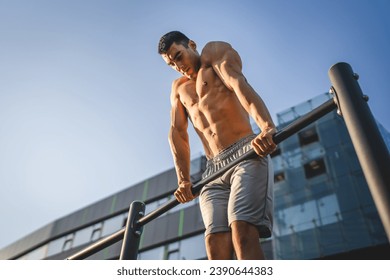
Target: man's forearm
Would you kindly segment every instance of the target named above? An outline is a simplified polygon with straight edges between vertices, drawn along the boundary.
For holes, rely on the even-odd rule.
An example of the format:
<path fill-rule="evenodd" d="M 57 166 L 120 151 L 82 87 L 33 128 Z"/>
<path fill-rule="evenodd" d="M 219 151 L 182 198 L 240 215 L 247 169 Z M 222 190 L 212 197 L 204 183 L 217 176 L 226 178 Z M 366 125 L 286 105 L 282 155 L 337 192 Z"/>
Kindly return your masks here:
<path fill-rule="evenodd" d="M 189 144 L 188 133 L 184 132 L 181 133 L 174 129 L 171 129 L 169 139 L 169 141 L 173 158 L 177 176 L 178 184 L 186 182 L 190 182 L 190 149 Z"/>
<path fill-rule="evenodd" d="M 241 96 L 240 100 L 243 106 L 251 117 L 253 118 L 256 123 L 262 130 L 275 128 L 275 125 L 269 112 L 269 111 L 264 102 L 261 98 L 254 90 L 249 84 L 244 84 L 238 89 L 246 94 L 238 92 Z"/>

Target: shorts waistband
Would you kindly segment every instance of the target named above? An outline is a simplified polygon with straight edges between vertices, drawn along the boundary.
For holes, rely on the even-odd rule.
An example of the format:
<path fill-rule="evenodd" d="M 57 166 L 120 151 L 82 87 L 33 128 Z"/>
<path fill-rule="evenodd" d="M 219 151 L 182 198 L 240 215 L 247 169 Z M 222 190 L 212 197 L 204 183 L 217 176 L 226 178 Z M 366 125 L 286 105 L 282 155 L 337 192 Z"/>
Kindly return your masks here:
<path fill-rule="evenodd" d="M 254 133 L 241 139 L 223 150 L 217 155 L 213 158 L 207 161 L 206 169 L 202 175 L 203 179 L 218 171 L 220 169 L 232 161 L 241 156 L 247 152 L 251 149 L 251 142 L 256 136 Z"/>

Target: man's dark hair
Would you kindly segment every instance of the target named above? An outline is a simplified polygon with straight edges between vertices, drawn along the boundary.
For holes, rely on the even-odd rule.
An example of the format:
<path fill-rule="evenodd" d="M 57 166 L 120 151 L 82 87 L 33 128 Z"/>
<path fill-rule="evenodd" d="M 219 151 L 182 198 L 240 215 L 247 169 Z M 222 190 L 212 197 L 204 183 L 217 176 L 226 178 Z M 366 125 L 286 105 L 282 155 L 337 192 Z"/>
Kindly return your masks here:
<path fill-rule="evenodd" d="M 158 52 L 160 55 L 166 53 L 173 43 L 181 44 L 186 47 L 188 47 L 189 39 L 187 36 L 182 33 L 178 31 L 172 31 L 167 33 L 161 37 L 158 46 Z"/>

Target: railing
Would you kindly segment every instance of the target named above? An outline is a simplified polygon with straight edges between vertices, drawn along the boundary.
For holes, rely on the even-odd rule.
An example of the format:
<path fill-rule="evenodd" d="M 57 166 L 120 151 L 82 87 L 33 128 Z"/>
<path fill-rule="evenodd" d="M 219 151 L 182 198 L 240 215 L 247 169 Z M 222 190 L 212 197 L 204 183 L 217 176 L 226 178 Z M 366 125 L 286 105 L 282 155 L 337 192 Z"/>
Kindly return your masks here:
<path fill-rule="evenodd" d="M 389 240 L 390 240 L 390 220 L 389 216 L 390 210 L 390 158 L 389 153 L 370 110 L 366 102 L 368 98 L 364 96 L 357 81 L 358 77 L 352 70 L 351 66 L 346 63 L 337 63 L 329 69 L 329 76 L 332 84 L 331 91 L 334 97 L 305 115 L 299 118 L 273 136 L 274 143 L 278 144 L 305 127 L 337 108 L 339 114 L 343 116 L 365 176 Z M 136 260 L 143 226 L 150 222 L 179 204 L 180 203 L 174 198 L 144 217 L 145 205 L 142 201 L 135 201 L 131 203 L 126 226 L 122 229 L 107 237 L 100 240 L 67 258 L 69 260 L 77 260 L 84 259 L 123 239 L 120 256 L 120 260 Z M 192 189 L 193 194 L 199 193 L 204 185 L 219 177 L 228 170 L 243 160 L 256 156 L 255 151 L 251 150 L 242 156 L 231 162 L 217 172 L 195 184 Z"/>

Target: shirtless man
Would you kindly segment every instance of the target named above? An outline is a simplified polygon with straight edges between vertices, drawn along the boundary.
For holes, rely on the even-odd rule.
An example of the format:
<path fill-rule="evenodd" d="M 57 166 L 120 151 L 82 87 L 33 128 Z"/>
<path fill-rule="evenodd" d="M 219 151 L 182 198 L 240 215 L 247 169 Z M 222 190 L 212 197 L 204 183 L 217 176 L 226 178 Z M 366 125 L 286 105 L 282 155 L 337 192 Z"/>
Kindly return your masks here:
<path fill-rule="evenodd" d="M 158 48 L 159 53 L 167 64 L 183 75 L 173 82 L 171 93 L 171 123 L 169 139 L 179 185 L 174 195 L 181 204 L 196 198 L 191 192 L 190 169 L 190 149 L 187 128 L 189 119 L 200 138 L 208 161 L 204 178 L 211 174 L 223 165 L 252 148 L 260 156 L 240 163 L 219 178 L 204 186 L 200 194 L 200 204 L 203 220 L 206 228 L 205 237 L 206 250 L 209 259 L 232 259 L 234 253 L 237 259 L 265 259 L 258 237 L 266 238 L 272 234 L 272 189 L 273 177 L 271 161 L 267 155 L 277 149 L 272 137 L 276 130 L 268 110 L 264 103 L 247 81 L 242 72 L 242 64 L 239 54 L 226 42 L 208 42 L 199 55 L 196 43 L 180 32 L 174 30 L 161 37 Z M 254 136 L 249 119 L 250 114 L 262 132 Z"/>

